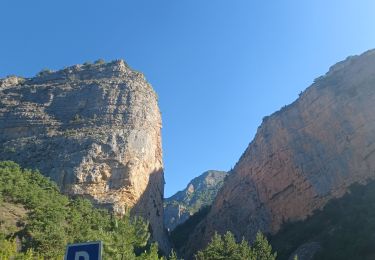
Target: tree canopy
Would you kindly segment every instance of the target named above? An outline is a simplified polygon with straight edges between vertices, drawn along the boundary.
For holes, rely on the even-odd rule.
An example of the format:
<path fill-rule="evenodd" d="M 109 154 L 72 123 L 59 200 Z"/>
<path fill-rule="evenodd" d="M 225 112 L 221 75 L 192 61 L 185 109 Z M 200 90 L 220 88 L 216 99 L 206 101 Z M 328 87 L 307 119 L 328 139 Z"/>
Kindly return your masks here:
<path fill-rule="evenodd" d="M 255 240 L 252 246 L 249 245 L 247 241 L 243 239 L 240 243 L 237 243 L 233 234 L 229 231 L 222 236 L 216 233 L 213 237 L 211 241 L 206 248 L 198 252 L 196 256 L 196 260 L 241 260 L 245 259 L 252 260 L 276 260 L 276 253 L 272 253 L 272 248 L 269 244 L 267 240 L 262 233 L 258 232 Z"/>
<path fill-rule="evenodd" d="M 37 171 L 23 169 L 13 161 L 0 162 L 0 203 L 8 203 L 21 204 L 28 210 L 24 225 L 17 230 L 5 233 L 1 228 L 0 241 L 0 256 L 9 257 L 19 257 L 26 259 L 27 254 L 34 259 L 38 256 L 48 258 L 62 258 L 67 244 L 71 243 L 102 240 L 104 245 L 104 256 L 108 259 L 159 259 L 157 245 L 149 243 L 148 223 L 139 218 L 132 218 L 128 215 L 119 218 L 112 215 L 106 210 L 94 208 L 89 200 L 81 198 L 72 199 L 61 194 L 56 184 L 52 182 Z"/>

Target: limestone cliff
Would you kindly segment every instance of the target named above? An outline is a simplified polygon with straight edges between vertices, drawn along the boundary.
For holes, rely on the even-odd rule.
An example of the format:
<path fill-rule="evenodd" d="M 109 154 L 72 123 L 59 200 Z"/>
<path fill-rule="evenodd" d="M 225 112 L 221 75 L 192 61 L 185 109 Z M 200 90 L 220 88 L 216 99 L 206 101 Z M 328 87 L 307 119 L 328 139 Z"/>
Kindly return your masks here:
<path fill-rule="evenodd" d="M 227 173 L 223 171 L 210 170 L 205 172 L 191 181 L 184 190 L 178 192 L 169 198 L 165 199 L 164 204 L 164 225 L 170 232 L 178 225 L 184 222 L 192 215 L 197 212 L 203 207 L 210 206 L 215 198 L 218 191 L 222 186 Z"/>
<path fill-rule="evenodd" d="M 251 241 L 258 230 L 268 233 L 276 233 L 283 222 L 303 219 L 315 210 L 325 205 L 330 199 L 342 196 L 351 184 L 375 178 L 375 50 L 356 56 L 350 57 L 332 67 L 326 75 L 316 79 L 314 83 L 302 93 L 296 101 L 263 120 L 254 139 L 243 154 L 217 196 L 209 214 L 190 237 L 189 245 L 190 253 L 207 243 L 215 230 L 221 233 L 227 230 L 233 231 L 238 238 L 245 237 Z"/>
<path fill-rule="evenodd" d="M 142 216 L 150 221 L 153 237 L 163 249 L 167 248 L 163 225 L 163 192 L 164 184 L 161 139 L 161 117 L 157 102 L 157 96 L 142 74 L 133 70 L 121 59 L 108 63 L 99 62 L 95 64 L 76 65 L 55 72 L 43 71 L 33 78 L 9 77 L 0 81 L 0 159 L 16 161 L 25 167 L 36 168 L 56 182 L 64 193 L 86 197 L 92 200 L 95 204 L 109 208 L 120 215 L 131 209 L 132 213 Z"/>

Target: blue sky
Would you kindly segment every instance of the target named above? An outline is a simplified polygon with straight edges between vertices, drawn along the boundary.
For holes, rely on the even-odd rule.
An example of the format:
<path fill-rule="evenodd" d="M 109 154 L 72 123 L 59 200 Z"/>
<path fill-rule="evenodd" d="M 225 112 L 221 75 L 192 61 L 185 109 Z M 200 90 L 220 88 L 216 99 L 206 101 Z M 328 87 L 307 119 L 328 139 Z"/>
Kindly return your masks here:
<path fill-rule="evenodd" d="M 190 180 L 208 169 L 228 170 L 234 165 L 253 137 L 263 117 L 270 114 L 296 99 L 299 93 L 311 84 L 313 79 L 325 73 L 331 65 L 353 54 L 358 54 L 375 47 L 375 2 L 371 0 L 312 0 L 308 1 L 288 0 L 281 1 L 223 0 L 113 0 L 103 1 L 89 0 L 40 1 L 1 0 L 0 5 L 0 78 L 10 74 L 32 76 L 44 68 L 58 69 L 65 66 L 103 58 L 107 60 L 122 58 L 133 68 L 143 72 L 158 94 L 163 118 L 163 140 L 166 186 L 165 195 L 169 196 L 185 187 Z"/>

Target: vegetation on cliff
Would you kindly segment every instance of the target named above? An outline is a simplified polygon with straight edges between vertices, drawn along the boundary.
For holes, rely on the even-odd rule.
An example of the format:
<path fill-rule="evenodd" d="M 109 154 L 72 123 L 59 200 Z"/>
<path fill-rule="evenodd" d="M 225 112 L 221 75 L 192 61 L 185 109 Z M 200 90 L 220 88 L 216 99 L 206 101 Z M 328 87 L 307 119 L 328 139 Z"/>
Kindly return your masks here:
<path fill-rule="evenodd" d="M 38 171 L 23 169 L 16 163 L 9 161 L 0 162 L 0 207 L 4 212 L 10 209 L 19 212 L 16 225 L 8 223 L 15 220 L 5 218 L 5 213 L 0 216 L 0 259 L 6 259 L 10 258 L 17 259 L 53 259 L 62 258 L 65 248 L 68 243 L 82 242 L 100 240 L 104 241 L 104 259 L 148 259 L 159 260 L 157 244 L 149 244 L 150 235 L 148 231 L 149 225 L 140 218 L 132 218 L 127 215 L 121 218 L 115 217 L 106 210 L 94 208 L 89 200 L 81 198 L 72 199 L 60 193 L 57 185 L 42 175 Z M 275 258 L 266 239 L 260 233 L 251 248 L 245 240 L 237 244 L 232 234 L 228 232 L 223 237 L 216 234 L 207 248 L 197 253 L 196 258 L 200 260 L 207 259 L 242 259 L 250 257 L 249 259 L 270 260 Z M 173 250 L 169 259 L 178 259 Z M 205 210 L 201 214 L 205 214 Z"/>
<path fill-rule="evenodd" d="M 366 185 L 355 184 L 350 187 L 350 191 L 341 198 L 332 200 L 321 210 L 316 211 L 312 216 L 303 221 L 285 224 L 278 234 L 271 239 L 271 243 L 278 252 L 280 259 L 287 259 L 301 245 L 314 242 L 320 245 L 320 249 L 315 255 L 315 259 L 359 259 L 366 260 L 375 259 L 375 251 L 374 247 L 375 241 L 375 181 L 372 181 Z"/>
<path fill-rule="evenodd" d="M 164 201 L 166 206 L 170 204 L 178 203 L 183 205 L 193 213 L 198 212 L 202 207 L 206 206 L 211 205 L 218 191 L 222 187 L 224 180 L 228 173 L 223 171 L 210 170 L 205 172 L 201 175 L 193 179 L 187 186 L 184 190 L 177 193 Z"/>
<path fill-rule="evenodd" d="M 25 167 L 39 170 L 54 181 L 64 194 L 89 198 L 93 203 L 115 210 L 116 214 L 123 215 L 127 209 L 132 208 L 132 214 L 141 216 L 149 222 L 153 240 L 157 241 L 161 249 L 167 252 L 169 248 L 166 233 L 164 232 L 162 214 L 164 185 L 161 137 L 161 117 L 156 93 L 142 74 L 132 69 L 122 60 L 116 60 L 109 62 L 99 60 L 90 65 L 78 64 L 54 71 L 46 70 L 31 78 L 10 77 L 6 79 L 0 79 L 0 160 L 14 161 Z"/>
<path fill-rule="evenodd" d="M 22 205 L 26 210 L 26 214 L 17 227 L 12 228 L 2 219 L 0 223 L 0 246 L 0 258 L 19 257 L 23 259 L 30 257 L 60 258 L 64 255 L 65 246 L 69 243 L 100 240 L 104 240 L 104 255 L 109 259 L 158 259 L 157 245 L 148 243 L 149 237 L 148 224 L 139 218 L 131 218 L 127 216 L 116 218 L 105 210 L 94 208 L 90 201 L 81 198 L 71 199 L 60 193 L 56 185 L 38 172 L 21 168 L 15 163 L 7 161 L 0 163 L 0 209 L 5 204 Z"/>
<path fill-rule="evenodd" d="M 244 259 L 255 260 L 272 260 L 276 259 L 276 253 L 272 253 L 272 248 L 265 237 L 259 231 L 253 245 L 251 247 L 247 241 L 243 239 L 240 243 L 237 243 L 235 237 L 231 232 L 227 231 L 225 235 L 222 236 L 216 233 L 215 233 L 207 247 L 197 252 L 195 258 L 198 260 L 218 260 L 222 259 L 229 260 L 240 260 Z M 186 255 L 185 246 L 191 232 L 208 213 L 211 208 L 208 206 L 203 208 L 182 224 L 176 227 L 170 234 L 170 240 L 177 251 L 181 255 Z"/>
<path fill-rule="evenodd" d="M 375 115 L 374 111 L 375 89 L 375 51 L 370 51 L 361 55 L 350 58 L 331 67 L 327 73 L 304 91 L 297 100 L 267 118 L 258 128 L 254 138 L 250 143 L 232 171 L 230 176 L 218 193 L 210 212 L 197 228 L 191 232 L 189 244 L 193 248 L 197 248 L 217 230 L 221 234 L 227 230 L 251 240 L 258 230 L 268 233 L 277 233 L 284 222 L 302 219 L 325 206 L 326 203 L 348 191 L 350 185 L 370 179 L 375 179 Z"/>
<path fill-rule="evenodd" d="M 186 242 L 188 239 L 191 232 L 208 213 L 210 209 L 210 206 L 206 206 L 196 213 L 183 223 L 177 226 L 170 234 L 170 240 L 174 247 L 175 247 L 177 251 L 181 252 L 186 244 Z"/>
<path fill-rule="evenodd" d="M 225 178 L 229 173 L 222 171 L 211 170 L 205 172 L 191 181 L 184 190 L 178 192 L 169 198 L 166 198 L 164 202 L 164 226 L 171 231 L 175 229 L 179 225 L 183 223 L 193 215 L 203 208 L 212 205 L 217 193 L 224 183 Z"/>

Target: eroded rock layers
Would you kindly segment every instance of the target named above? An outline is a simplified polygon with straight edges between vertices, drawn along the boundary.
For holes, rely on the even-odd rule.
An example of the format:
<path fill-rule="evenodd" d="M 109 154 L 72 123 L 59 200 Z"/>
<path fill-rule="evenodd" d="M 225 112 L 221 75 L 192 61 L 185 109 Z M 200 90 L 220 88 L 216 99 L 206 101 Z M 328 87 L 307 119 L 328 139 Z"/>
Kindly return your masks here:
<path fill-rule="evenodd" d="M 66 194 L 88 197 L 96 204 L 110 208 L 117 214 L 122 215 L 128 210 L 145 218 L 150 222 L 154 238 L 163 249 L 167 246 L 163 228 L 163 192 L 164 184 L 161 139 L 161 118 L 155 93 L 142 74 L 129 68 L 121 59 L 115 62 L 72 66 L 56 72 L 46 71 L 39 73 L 37 77 L 26 79 L 11 76 L 0 81 L 0 160 L 14 160 L 25 167 L 36 168 L 56 182 Z"/>
<path fill-rule="evenodd" d="M 188 247 L 191 252 L 207 243 L 215 231 L 223 232 L 227 230 L 233 231 L 238 238 L 245 237 L 251 241 L 258 230 L 268 233 L 276 233 L 284 222 L 303 219 L 324 205 L 332 198 L 342 196 L 350 185 L 357 182 L 362 182 L 375 177 L 375 51 L 369 51 L 359 56 L 350 57 L 332 67 L 326 75 L 315 80 L 314 84 L 305 90 L 296 101 L 263 120 L 254 139 L 243 154 L 217 196 L 209 214 L 190 237 Z"/>

